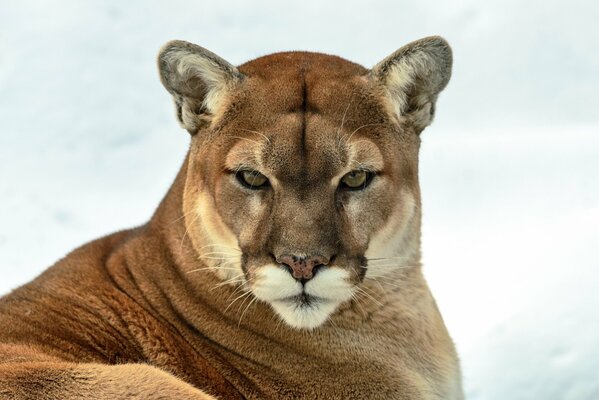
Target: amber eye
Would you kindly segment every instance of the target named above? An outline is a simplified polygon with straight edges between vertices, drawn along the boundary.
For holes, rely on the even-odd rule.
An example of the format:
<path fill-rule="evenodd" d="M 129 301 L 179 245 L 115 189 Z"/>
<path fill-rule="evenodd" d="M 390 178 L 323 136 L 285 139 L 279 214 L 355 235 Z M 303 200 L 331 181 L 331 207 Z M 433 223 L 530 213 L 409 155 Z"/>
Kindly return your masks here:
<path fill-rule="evenodd" d="M 244 170 L 236 173 L 236 177 L 241 184 L 248 188 L 257 190 L 268 186 L 269 182 L 267 178 L 262 174 L 257 171 Z"/>
<path fill-rule="evenodd" d="M 367 187 L 370 183 L 374 174 L 371 172 L 364 170 L 354 170 L 342 176 L 341 182 L 341 186 L 346 188 L 350 190 L 361 190 Z"/>

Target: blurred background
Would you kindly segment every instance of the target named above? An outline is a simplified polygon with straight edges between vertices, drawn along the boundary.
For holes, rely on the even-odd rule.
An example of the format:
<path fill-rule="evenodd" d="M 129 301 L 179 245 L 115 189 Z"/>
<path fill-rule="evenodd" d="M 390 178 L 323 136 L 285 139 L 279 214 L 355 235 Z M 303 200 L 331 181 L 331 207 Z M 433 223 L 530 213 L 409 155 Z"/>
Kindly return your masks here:
<path fill-rule="evenodd" d="M 167 190 L 181 164 L 189 142 L 188 134 L 177 126 L 170 97 L 159 82 L 154 59 L 160 46 L 170 39 L 183 39 L 202 45 L 235 64 L 275 51 L 302 49 L 336 54 L 370 67 L 406 42 L 434 34 L 442 35 L 454 46 L 454 76 L 438 101 L 436 121 L 422 134 L 421 179 L 424 203 L 423 242 L 425 273 L 461 355 L 467 399 L 540 399 L 599 400 L 599 50 L 599 3 L 586 0 L 524 2 L 509 0 L 439 2 L 429 1 L 266 1 L 156 1 L 0 0 L 0 295 L 28 281 L 77 246 L 96 237 L 146 222 Z"/>

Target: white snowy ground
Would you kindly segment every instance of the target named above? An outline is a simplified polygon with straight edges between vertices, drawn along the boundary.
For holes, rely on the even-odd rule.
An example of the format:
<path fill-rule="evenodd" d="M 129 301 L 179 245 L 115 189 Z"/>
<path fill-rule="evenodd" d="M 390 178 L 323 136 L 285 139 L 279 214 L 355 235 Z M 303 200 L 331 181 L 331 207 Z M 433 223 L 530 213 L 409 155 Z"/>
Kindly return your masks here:
<path fill-rule="evenodd" d="M 427 276 L 462 358 L 467 398 L 474 400 L 599 400 L 599 113 L 599 56 L 595 42 L 599 35 L 597 2 L 503 1 L 421 2 L 375 1 L 250 1 L 194 2 L 178 1 L 0 1 L 0 294 L 28 281 L 74 247 L 103 234 L 145 222 L 166 191 L 180 165 L 188 143 L 187 134 L 176 125 L 170 100 L 158 81 L 153 60 L 159 46 L 173 37 L 197 42 L 235 63 L 274 51 L 292 49 L 318 50 L 338 54 L 370 66 L 406 42 L 429 34 L 442 34 L 453 44 L 455 53 L 454 78 L 439 102 L 436 123 L 423 134 L 421 173 L 424 202 L 424 258 Z"/>

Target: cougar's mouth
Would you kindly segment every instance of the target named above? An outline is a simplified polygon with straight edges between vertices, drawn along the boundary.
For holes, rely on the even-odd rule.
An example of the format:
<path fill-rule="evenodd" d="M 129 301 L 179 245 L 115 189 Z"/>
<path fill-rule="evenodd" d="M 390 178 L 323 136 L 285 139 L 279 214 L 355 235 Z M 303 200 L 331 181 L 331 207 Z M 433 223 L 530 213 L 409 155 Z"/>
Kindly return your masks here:
<path fill-rule="evenodd" d="M 341 268 L 327 268 L 320 271 L 311 279 L 303 284 L 297 280 L 286 270 L 277 265 L 269 264 L 256 269 L 255 276 L 251 284 L 251 289 L 257 298 L 270 304 L 276 313 L 290 326 L 299 329 L 313 329 L 325 323 L 341 303 L 350 299 L 353 293 L 353 284 L 350 280 L 349 272 Z"/>
<path fill-rule="evenodd" d="M 327 300 L 317 296 L 310 295 L 304 292 L 300 293 L 302 294 L 281 299 L 280 301 L 298 305 L 299 307 L 305 306 L 307 307 L 321 303 Z"/>

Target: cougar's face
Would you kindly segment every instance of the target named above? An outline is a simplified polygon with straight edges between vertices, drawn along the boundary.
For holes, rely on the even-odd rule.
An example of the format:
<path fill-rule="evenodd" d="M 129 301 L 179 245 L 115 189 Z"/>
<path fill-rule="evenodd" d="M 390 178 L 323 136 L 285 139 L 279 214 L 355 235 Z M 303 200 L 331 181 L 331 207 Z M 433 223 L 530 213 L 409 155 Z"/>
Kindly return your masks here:
<path fill-rule="evenodd" d="M 230 104 L 231 111 L 218 122 L 218 128 L 194 136 L 190 158 L 186 198 L 192 217 L 187 219 L 190 229 L 200 257 L 230 283 L 243 285 L 258 299 L 268 303 L 289 325 L 300 328 L 314 328 L 325 322 L 341 303 L 351 300 L 361 284 L 377 266 L 376 260 L 387 260 L 376 276 L 409 259 L 413 250 L 409 229 L 416 220 L 415 204 L 418 198 L 415 164 L 419 138 L 389 119 L 379 101 L 373 96 L 359 68 L 351 63 L 345 71 L 293 70 L 267 77 L 254 75 L 251 66 L 241 69 L 247 76 L 243 90 L 236 94 Z"/>

